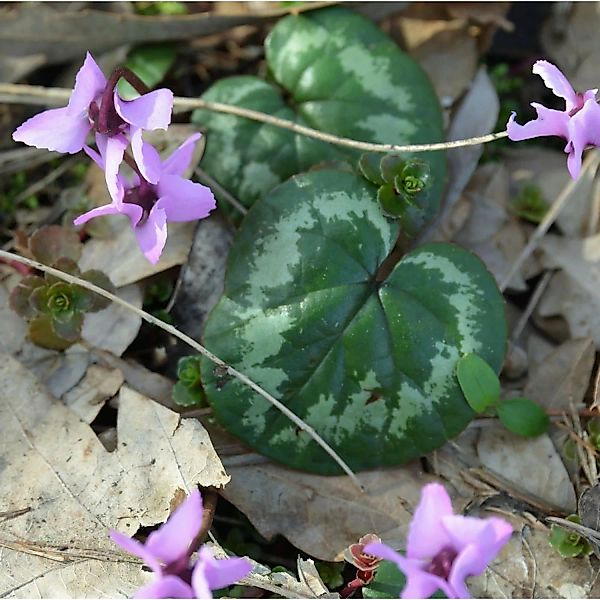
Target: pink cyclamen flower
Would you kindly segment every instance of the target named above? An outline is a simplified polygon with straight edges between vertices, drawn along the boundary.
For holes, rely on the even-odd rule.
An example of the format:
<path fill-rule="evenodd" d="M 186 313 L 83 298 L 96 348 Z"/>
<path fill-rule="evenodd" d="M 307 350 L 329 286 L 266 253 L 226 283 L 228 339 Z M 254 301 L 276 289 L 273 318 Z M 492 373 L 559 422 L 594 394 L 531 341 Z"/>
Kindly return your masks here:
<path fill-rule="evenodd" d="M 205 218 L 216 206 L 216 201 L 209 187 L 184 179 L 183 175 L 190 164 L 195 143 L 201 136 L 194 133 L 166 160 L 162 162 L 157 152 L 149 143 L 143 142 L 143 153 L 156 165 L 157 177 L 156 183 L 149 182 L 139 173 L 135 174 L 130 182 L 118 173 L 109 186 L 109 190 L 115 190 L 112 196 L 112 203 L 93 209 L 73 220 L 75 225 L 80 225 L 95 217 L 106 215 L 124 214 L 128 216 L 141 250 L 149 261 L 154 264 L 159 260 L 167 238 L 167 221 L 184 222 Z M 106 145 L 99 143 L 100 154 L 86 147 L 86 151 L 103 170 L 106 164 Z"/>
<path fill-rule="evenodd" d="M 450 499 L 444 487 L 439 484 L 429 484 L 423 488 L 420 500 L 410 525 L 407 541 L 406 556 L 401 555 L 383 543 L 372 543 L 363 548 L 365 552 L 395 562 L 408 579 L 401 598 L 428 598 L 439 589 L 449 598 L 471 598 L 465 583 L 465 577 L 482 574 L 488 565 L 510 538 L 512 531 L 510 524 L 502 519 L 494 517 L 484 519 L 454 515 Z"/>
<path fill-rule="evenodd" d="M 129 101 L 121 99 L 115 87 L 126 69 L 117 69 L 108 81 L 89 52 L 77 74 L 74 88 L 66 107 L 45 111 L 32 117 L 14 131 L 12 138 L 28 145 L 64 153 L 74 154 L 83 149 L 89 132 L 95 132 L 97 144 L 106 147 L 107 184 L 116 176 L 126 148 L 131 140 L 133 154 L 139 168 L 147 180 L 156 183 L 158 175 L 153 157 L 144 157 L 142 130 L 167 129 L 171 120 L 173 93 L 167 89 L 156 90 Z"/>
<path fill-rule="evenodd" d="M 199 490 L 194 490 L 188 497 L 159 529 L 151 533 L 144 544 L 117 531 L 111 531 L 111 539 L 128 552 L 142 559 L 153 571 L 157 576 L 153 582 L 139 589 L 134 598 L 212 598 L 211 590 L 229 586 L 247 575 L 252 567 L 248 561 L 240 558 L 217 560 L 213 557 L 211 550 L 205 546 L 200 549 L 199 557 L 194 567 L 190 568 L 190 556 L 193 550 L 192 543 L 201 530 L 203 510 L 202 499 Z"/>
<path fill-rule="evenodd" d="M 538 103 L 531 103 L 537 114 L 537 118 L 522 125 L 515 122 L 515 112 L 512 113 L 507 124 L 508 137 L 513 141 L 517 141 L 546 136 L 559 136 L 567 141 L 564 151 L 568 154 L 567 165 L 572 178 L 577 178 L 581 167 L 583 150 L 589 145 L 600 146 L 600 107 L 596 101 L 597 89 L 591 89 L 581 93 L 576 93 L 562 72 L 554 64 L 541 60 L 534 64 L 532 72 L 541 76 L 546 86 L 552 90 L 555 95 L 565 100 L 565 110 L 561 111 L 548 108 Z"/>

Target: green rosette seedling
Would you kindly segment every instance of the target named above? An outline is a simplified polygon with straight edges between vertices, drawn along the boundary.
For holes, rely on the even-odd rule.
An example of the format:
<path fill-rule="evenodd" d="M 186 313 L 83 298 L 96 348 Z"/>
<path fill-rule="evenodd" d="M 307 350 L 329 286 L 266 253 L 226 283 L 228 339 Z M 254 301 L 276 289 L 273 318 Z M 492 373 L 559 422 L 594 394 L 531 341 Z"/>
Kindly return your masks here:
<path fill-rule="evenodd" d="M 565 528 L 553 522 L 550 531 L 550 536 L 549 541 L 551 546 L 564 558 L 584 557 L 590 555 L 593 550 L 590 544 L 579 534 L 574 531 Z M 572 514 L 565 518 L 576 524 L 581 524 L 580 517 L 576 514 Z"/>
<path fill-rule="evenodd" d="M 173 388 L 172 396 L 175 403 L 180 406 L 184 407 L 199 406 L 204 403 L 205 397 L 201 382 L 200 358 L 196 356 L 187 356 L 179 359 L 177 369 L 177 374 L 178 380 Z"/>
<path fill-rule="evenodd" d="M 394 155 L 387 155 L 382 158 L 378 155 L 364 154 L 359 161 L 359 169 L 365 178 L 378 186 L 377 195 L 377 200 L 384 214 L 388 217 L 399 220 L 406 235 L 412 236 L 416 235 L 424 224 L 427 205 L 431 191 L 431 170 L 428 163 L 417 159 L 407 160 L 400 156 Z"/>
<path fill-rule="evenodd" d="M 28 335 L 32 342 L 42 347 L 62 351 L 80 340 L 85 314 L 98 311 L 108 306 L 109 300 L 80 286 L 68 283 L 46 272 L 44 276 L 32 275 L 25 276 L 13 290 L 10 297 L 10 307 L 28 322 Z M 30 254 L 37 260 L 61 271 L 80 278 L 114 293 L 114 287 L 107 276 L 99 270 L 80 271 L 77 262 L 81 254 L 81 244 L 78 237 L 75 233 L 57 225 L 42 227 L 31 236 L 28 247 Z"/>

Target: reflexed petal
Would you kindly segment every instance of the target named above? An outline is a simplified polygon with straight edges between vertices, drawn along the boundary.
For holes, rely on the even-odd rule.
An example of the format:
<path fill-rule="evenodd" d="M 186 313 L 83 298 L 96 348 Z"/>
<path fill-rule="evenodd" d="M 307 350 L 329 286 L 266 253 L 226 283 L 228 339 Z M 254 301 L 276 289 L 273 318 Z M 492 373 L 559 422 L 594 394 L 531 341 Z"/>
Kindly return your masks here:
<path fill-rule="evenodd" d="M 205 186 L 177 176 L 163 174 L 157 186 L 159 199 L 156 203 L 166 212 L 168 221 L 182 222 L 205 218 L 216 206 L 216 202 L 211 190 Z"/>
<path fill-rule="evenodd" d="M 165 129 L 170 125 L 173 102 L 173 94 L 170 90 L 164 89 L 159 89 L 129 101 L 122 100 L 115 90 L 115 107 L 117 112 L 127 123 L 146 130 Z"/>
<path fill-rule="evenodd" d="M 476 545 L 470 545 L 455 559 L 449 577 L 449 582 L 457 597 L 466 598 L 470 598 L 470 594 L 464 580 L 471 575 L 478 575 L 484 572 L 488 563 L 483 564 L 478 555 L 480 550 Z"/>
<path fill-rule="evenodd" d="M 157 578 L 155 581 L 141 588 L 135 593 L 134 598 L 146 599 L 189 598 L 195 598 L 194 593 L 190 585 L 181 580 L 180 578 L 173 575 L 166 576 Z"/>
<path fill-rule="evenodd" d="M 81 215 L 74 220 L 73 223 L 75 226 L 79 226 L 96 217 L 110 215 L 121 214 L 120 207 L 115 204 L 109 204 L 107 205 L 101 206 L 93 209 Z"/>
<path fill-rule="evenodd" d="M 202 499 L 199 491 L 196 488 L 159 529 L 151 533 L 146 542 L 146 546 L 154 555 L 159 557 L 166 564 L 173 563 L 189 554 L 190 546 L 200 531 L 202 523 L 203 511 Z"/>
<path fill-rule="evenodd" d="M 164 248 L 167 237 L 166 212 L 155 205 L 146 220 L 139 223 L 134 229 L 135 234 L 139 245 L 146 258 L 153 264 L 157 263 Z"/>
<path fill-rule="evenodd" d="M 95 150 L 88 145 L 84 145 L 83 148 L 84 152 L 104 171 L 104 161 L 101 155 Z"/>
<path fill-rule="evenodd" d="M 162 169 L 163 173 L 182 176 L 190 165 L 195 147 L 195 143 L 201 138 L 201 133 L 196 133 L 191 136 L 173 152 L 170 156 L 162 165 Z"/>
<path fill-rule="evenodd" d="M 203 572 L 205 580 L 211 590 L 224 588 L 235 583 L 246 576 L 252 569 L 250 562 L 242 558 L 229 558 L 219 560 L 215 559 L 210 548 L 203 546 L 200 551 L 198 562 L 204 564 Z"/>
<path fill-rule="evenodd" d="M 18 127 L 12 135 L 13 140 L 22 142 L 28 145 L 57 152 L 74 154 L 80 151 L 83 147 L 91 126 L 87 118 L 71 114 L 66 107 L 45 111 L 34 116 Z"/>
<path fill-rule="evenodd" d="M 462 597 L 469 598 L 469 595 L 463 596 L 457 595 L 450 585 L 443 579 L 435 575 L 422 571 L 412 571 L 407 574 L 407 582 L 401 594 L 401 598 L 405 599 L 422 598 L 428 598 L 438 590 L 441 589 L 447 598 L 460 598 Z"/>
<path fill-rule="evenodd" d="M 103 143 L 104 151 L 101 151 L 105 164 L 105 178 L 109 192 L 113 201 L 120 203 L 122 199 L 119 188 L 118 177 L 119 170 L 124 156 L 125 151 L 128 145 L 128 142 L 124 135 L 119 135 L 108 137 L 97 134 L 96 138 L 105 138 Z M 100 143 L 97 142 L 99 147 L 100 149 Z"/>
<path fill-rule="evenodd" d="M 144 142 L 142 136 L 142 129 L 132 127 L 131 144 L 134 158 L 139 169 L 143 177 L 149 182 L 154 184 L 158 183 L 161 172 L 161 163 L 160 156 L 154 147 L 148 143 Z"/>
<path fill-rule="evenodd" d="M 82 66 L 77 73 L 75 85 L 68 104 L 69 111 L 75 114 L 84 113 L 87 115 L 88 106 L 93 100 L 101 95 L 107 83 L 106 78 L 89 52 L 87 52 L 86 57 Z"/>
<path fill-rule="evenodd" d="M 551 136 L 558 136 L 567 139 L 568 133 L 568 125 L 570 117 L 566 112 L 549 109 L 537 103 L 530 103 L 535 109 L 537 114 L 537 118 L 522 125 L 515 122 L 515 112 L 512 113 L 507 124 L 508 137 L 513 141 L 519 141 L 536 137 Z"/>
<path fill-rule="evenodd" d="M 74 225 L 79 226 L 96 217 L 121 214 L 129 217 L 132 228 L 136 225 L 142 217 L 143 211 L 141 207 L 137 205 L 126 203 L 124 203 L 120 206 L 115 203 L 110 204 L 95 208 L 78 217 L 73 221 Z"/>
<path fill-rule="evenodd" d="M 600 145 L 600 107 L 595 100 L 588 100 L 580 111 L 575 114 L 569 121 L 569 142 L 565 148 L 565 152 L 569 154 L 567 161 L 568 169 L 571 175 L 574 180 L 579 174 L 582 161 L 582 155 L 587 145 L 591 144 L 596 146 Z"/>
<path fill-rule="evenodd" d="M 442 522 L 451 540 L 452 545 L 459 553 L 464 549 L 472 545 L 478 546 L 478 559 L 482 562 L 481 573 L 486 565 L 492 560 L 509 539 L 513 530 L 511 525 L 502 519 L 495 517 L 483 519 L 456 515 L 445 517 Z"/>
<path fill-rule="evenodd" d="M 566 100 L 566 111 L 568 112 L 577 107 L 582 102 L 565 76 L 556 66 L 549 62 L 544 60 L 538 60 L 534 65 L 532 69 L 533 73 L 539 75 L 543 80 L 546 86 L 557 96 Z"/>
<path fill-rule="evenodd" d="M 162 571 L 160 564 L 156 557 L 152 555 L 152 553 L 148 551 L 144 544 L 117 531 L 113 530 L 110 533 L 111 540 L 127 552 L 140 558 L 156 573 L 160 574 Z"/>
<path fill-rule="evenodd" d="M 194 567 L 192 574 L 192 586 L 195 598 L 212 598 L 211 589 L 205 575 L 206 562 L 200 558 Z"/>
<path fill-rule="evenodd" d="M 420 501 L 416 509 L 410 524 L 408 533 L 406 554 L 409 559 L 430 559 L 450 543 L 441 522 L 442 518 L 453 514 L 451 500 L 443 486 L 436 483 L 426 485 L 422 490 Z"/>

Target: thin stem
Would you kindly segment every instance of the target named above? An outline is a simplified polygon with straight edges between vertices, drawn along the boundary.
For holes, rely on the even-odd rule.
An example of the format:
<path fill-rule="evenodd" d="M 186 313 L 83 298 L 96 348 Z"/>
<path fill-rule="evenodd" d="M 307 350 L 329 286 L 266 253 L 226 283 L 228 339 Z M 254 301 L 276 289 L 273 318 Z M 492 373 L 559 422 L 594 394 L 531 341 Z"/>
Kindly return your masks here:
<path fill-rule="evenodd" d="M 112 301 L 132 311 L 146 321 L 162 329 L 185 343 L 220 367 L 228 374 L 234 377 L 253 390 L 284 414 L 300 429 L 308 434 L 340 467 L 351 479 L 362 492 L 364 489 L 353 472 L 343 460 L 311 426 L 306 423 L 286 406 L 249 378 L 229 365 L 193 339 L 170 325 L 102 288 L 80 278 L 11 252 L 0 250 L 0 258 L 14 260 L 59 278 L 68 283 L 80 286 Z"/>
<path fill-rule="evenodd" d="M 209 111 L 230 114 L 256 121 L 265 123 L 332 144 L 369 152 L 385 153 L 396 152 L 407 152 L 416 153 L 450 149 L 487 143 L 506 137 L 508 133 L 504 131 L 487 135 L 460 140 L 427 144 L 402 145 L 369 143 L 330 134 L 264 113 L 227 104 L 207 101 L 194 98 L 174 97 L 174 108 L 183 111 L 198 109 L 204 109 Z M 44 105 L 53 104 L 59 105 L 67 101 L 71 94 L 71 90 L 63 88 L 49 88 L 17 84 L 0 84 L 0 102 L 22 104 Z"/>

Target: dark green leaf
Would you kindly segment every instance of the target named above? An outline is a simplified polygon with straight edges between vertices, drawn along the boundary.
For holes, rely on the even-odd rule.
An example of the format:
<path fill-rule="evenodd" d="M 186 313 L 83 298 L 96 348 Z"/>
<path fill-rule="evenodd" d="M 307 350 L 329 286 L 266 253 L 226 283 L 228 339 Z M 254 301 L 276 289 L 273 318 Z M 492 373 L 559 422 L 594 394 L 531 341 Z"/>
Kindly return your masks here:
<path fill-rule="evenodd" d="M 128 55 L 125 66 L 135 73 L 149 88 L 154 88 L 163 80 L 167 73 L 174 63 L 176 56 L 176 48 L 174 44 L 168 43 L 163 43 L 159 44 L 152 44 L 139 46 L 133 49 Z M 131 85 L 126 81 L 122 79 L 118 85 L 119 94 L 125 99 L 132 99 L 139 95 Z"/>
<path fill-rule="evenodd" d="M 81 278 L 113 294 L 116 292 L 116 288 L 105 273 L 99 270 L 93 269 L 82 273 Z M 110 300 L 94 292 L 86 290 L 89 306 L 85 309 L 90 312 L 93 312 L 101 310 L 109 306 L 111 302 Z"/>
<path fill-rule="evenodd" d="M 497 407 L 498 415 L 500 420 L 507 429 L 516 434 L 525 437 L 535 437 L 540 435 L 546 431 L 549 423 L 548 416 L 542 408 L 529 399 L 523 398 L 513 398 L 502 401 Z"/>
<path fill-rule="evenodd" d="M 442 113 L 435 93 L 424 71 L 371 21 L 344 7 L 332 7 L 283 18 L 269 34 L 265 45 L 267 60 L 275 84 L 267 83 L 255 77 L 235 77 L 219 81 L 202 96 L 205 100 L 228 103 L 260 111 L 340 136 L 371 142 L 401 144 L 433 142 L 443 140 Z M 283 180 L 323 161 L 343 157 L 354 166 L 360 154 L 356 151 L 328 144 L 272 126 L 233 116 L 198 110 L 193 115 L 194 122 L 208 129 L 207 146 L 201 166 L 248 207 Z M 437 211 L 444 182 L 445 167 L 443 153 L 420 155 L 432 165 L 432 191 L 419 222 L 430 220 Z"/>
<path fill-rule="evenodd" d="M 459 383 L 467 401 L 473 410 L 478 413 L 484 412 L 487 408 L 497 403 L 500 399 L 500 382 L 496 373 L 485 361 L 475 354 L 470 353 L 461 358 L 457 365 L 457 376 Z"/>
<path fill-rule="evenodd" d="M 380 168 L 381 158 L 381 154 L 371 153 L 366 153 L 360 156 L 358 164 L 360 173 L 369 181 L 379 186 L 383 185 L 385 181 L 382 176 Z"/>
<path fill-rule="evenodd" d="M 456 363 L 464 353 L 476 352 L 498 371 L 502 363 L 506 336 L 503 301 L 493 278 L 475 255 L 453 245 L 429 244 L 406 255 L 382 284 L 374 279 L 380 266 L 393 248 L 400 226 L 385 219 L 372 196 L 373 186 L 360 176 L 337 171 L 316 171 L 294 177 L 257 203 L 247 216 L 230 252 L 224 295 L 208 319 L 203 339 L 209 349 L 259 383 L 317 430 L 355 470 L 400 464 L 431 451 L 459 433 L 473 416 L 456 380 Z M 220 423 L 259 452 L 293 467 L 320 473 L 338 473 L 337 465 L 304 432 L 298 431 L 281 413 L 236 380 L 221 381 L 211 362 L 202 360 L 202 378 L 207 396 Z"/>
<path fill-rule="evenodd" d="M 406 584 L 406 577 L 394 562 L 388 561 L 382 561 L 376 571 L 373 581 L 369 585 L 362 587 L 362 593 L 364 598 L 372 599 L 399 598 Z"/>

